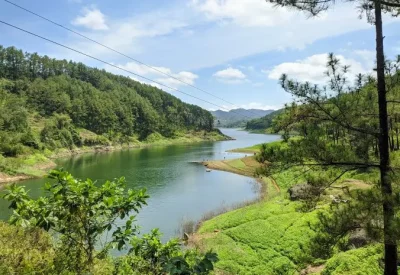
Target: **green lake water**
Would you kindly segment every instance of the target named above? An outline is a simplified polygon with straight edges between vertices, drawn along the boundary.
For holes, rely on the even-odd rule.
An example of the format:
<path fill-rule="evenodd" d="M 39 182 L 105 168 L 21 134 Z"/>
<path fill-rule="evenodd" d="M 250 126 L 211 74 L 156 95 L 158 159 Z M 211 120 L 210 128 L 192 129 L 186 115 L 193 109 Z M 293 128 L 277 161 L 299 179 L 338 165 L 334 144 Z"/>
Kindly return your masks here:
<path fill-rule="evenodd" d="M 232 141 L 210 142 L 180 145 L 163 146 L 103 153 L 84 154 L 70 158 L 57 160 L 57 164 L 77 177 L 95 179 L 100 182 L 114 178 L 125 177 L 129 188 L 146 188 L 150 197 L 147 204 L 136 218 L 142 233 L 147 233 L 153 228 L 159 228 L 163 234 L 163 241 L 175 236 L 183 220 L 197 220 L 205 213 L 223 206 L 227 206 L 257 197 L 254 179 L 238 175 L 219 171 L 207 172 L 202 165 L 191 163 L 197 161 L 236 158 L 244 155 L 236 153 L 228 153 L 227 150 L 246 147 L 256 144 L 275 141 L 281 139 L 279 135 L 252 134 L 234 129 L 221 129 L 223 133 L 236 139 Z M 35 179 L 21 182 L 29 190 L 31 195 L 36 196 L 43 194 L 42 187 L 47 179 Z M 10 214 L 7 202 L 0 199 L 0 219 L 7 220 Z"/>

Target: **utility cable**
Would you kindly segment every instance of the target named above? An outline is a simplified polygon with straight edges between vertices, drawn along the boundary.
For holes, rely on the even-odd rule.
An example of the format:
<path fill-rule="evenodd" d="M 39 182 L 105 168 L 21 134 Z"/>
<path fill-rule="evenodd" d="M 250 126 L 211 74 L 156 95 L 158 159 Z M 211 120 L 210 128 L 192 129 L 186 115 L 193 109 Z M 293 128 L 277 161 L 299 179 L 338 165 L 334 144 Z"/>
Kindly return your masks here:
<path fill-rule="evenodd" d="M 95 60 L 123 71 L 146 80 L 175 91 L 186 95 L 196 99 L 207 103 L 212 105 L 229 111 L 229 110 L 224 107 L 206 100 L 200 98 L 187 93 L 173 87 L 171 87 L 162 83 L 143 76 L 126 69 L 120 67 L 111 63 L 90 55 L 81 51 L 75 49 L 42 36 L 21 28 L 9 23 L 0 20 L 0 23 L 21 31 L 31 35 L 49 42 L 59 46 L 75 52 Z M 239 113 L 236 114 L 240 115 L 252 119 L 252 118 Z"/>
<path fill-rule="evenodd" d="M 111 51 L 129 59 L 139 64 L 149 68 L 159 73 L 169 77 L 193 88 L 214 97 L 239 109 L 240 107 L 224 99 L 194 85 L 178 78 L 159 69 L 153 66 L 147 64 L 139 60 L 129 56 L 104 44 L 97 41 L 89 37 L 74 30 L 54 21 L 39 14 L 21 6 L 13 2 L 8 0 L 3 0 L 6 2 L 37 17 L 38 17 L 55 25 L 90 41 Z M 245 110 L 245 111 L 253 114 L 259 116 L 257 113 L 250 110 Z"/>

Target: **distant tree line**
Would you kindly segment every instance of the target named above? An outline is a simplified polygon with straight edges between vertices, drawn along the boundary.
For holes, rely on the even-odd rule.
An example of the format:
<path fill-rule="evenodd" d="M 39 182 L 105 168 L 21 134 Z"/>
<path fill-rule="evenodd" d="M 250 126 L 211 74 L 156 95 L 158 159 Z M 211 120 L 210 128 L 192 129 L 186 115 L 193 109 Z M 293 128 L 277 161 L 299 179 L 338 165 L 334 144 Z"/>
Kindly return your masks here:
<path fill-rule="evenodd" d="M 273 126 L 273 122 L 278 116 L 284 112 L 284 109 L 280 109 L 280 110 L 275 111 L 263 117 L 254 119 L 247 122 L 246 125 L 246 130 L 265 130 L 272 127 Z M 275 132 L 275 130 L 271 131 L 274 132 Z"/>

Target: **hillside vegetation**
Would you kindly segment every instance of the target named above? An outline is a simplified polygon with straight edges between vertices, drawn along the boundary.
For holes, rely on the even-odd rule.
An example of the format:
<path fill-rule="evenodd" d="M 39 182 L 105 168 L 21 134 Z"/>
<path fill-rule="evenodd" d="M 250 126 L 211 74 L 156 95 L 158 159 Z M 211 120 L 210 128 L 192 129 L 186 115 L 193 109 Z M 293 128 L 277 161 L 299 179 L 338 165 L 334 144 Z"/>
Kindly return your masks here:
<path fill-rule="evenodd" d="M 304 211 L 304 202 L 290 200 L 288 194 L 289 188 L 308 181 L 316 175 L 339 172 L 337 168 L 326 171 L 315 168 L 311 175 L 306 173 L 310 167 L 294 167 L 276 174 L 272 178 L 263 178 L 263 183 L 268 185 L 263 189 L 266 193 L 263 200 L 251 205 L 225 213 L 202 223 L 197 233 L 191 237 L 190 244 L 204 250 L 212 249 L 219 255 L 220 261 L 216 264 L 217 274 L 355 274 L 380 274 L 382 270 L 378 260 L 382 258 L 382 246 L 376 243 L 355 249 L 343 249 L 336 245 L 334 254 L 326 260 L 320 259 L 313 241 L 317 235 L 315 231 L 319 222 L 318 213 L 328 213 L 331 205 L 335 204 L 333 198 L 350 199 L 349 194 L 344 190 L 348 190 L 352 193 L 372 188 L 377 175 L 371 171 L 363 173 L 355 172 L 346 175 L 336 182 L 323 193 L 317 206 L 310 211 Z M 206 162 L 209 168 L 251 176 L 256 175 L 256 170 L 261 166 L 256 160 L 257 156 L 249 156 L 242 159 Z M 276 150 L 286 146 L 284 140 L 268 144 L 267 146 Z M 248 152 L 261 149 L 259 145 L 253 147 L 238 149 L 237 151 Z"/>
<path fill-rule="evenodd" d="M 350 69 L 331 53 L 328 57 L 326 74 L 330 79 L 326 87 L 297 82 L 284 75 L 279 79 L 283 89 L 294 96 L 296 100 L 271 121 L 271 126 L 282 133 L 283 141 L 259 145 L 236 151 L 257 154 L 253 157 L 260 166 L 255 168 L 254 175 L 268 177 L 279 186 L 281 193 L 274 197 L 265 196 L 265 200 L 252 205 L 223 214 L 203 223 L 192 242 L 202 249 L 214 249 L 221 258 L 217 266 L 219 274 L 344 274 L 397 274 L 386 270 L 394 265 L 398 268 L 397 256 L 399 252 L 397 245 L 399 241 L 400 207 L 398 196 L 399 189 L 400 149 L 399 145 L 400 121 L 398 100 L 400 93 L 400 58 L 386 63 L 387 98 L 382 106 L 378 100 L 377 81 L 373 77 L 358 75 L 354 86 L 347 76 Z M 251 170 L 247 159 L 209 163 L 217 169 L 246 174 Z M 388 113 L 382 116 L 382 109 Z M 295 138 L 291 133 L 297 133 Z"/>
<path fill-rule="evenodd" d="M 274 133 L 277 131 L 273 129 L 272 128 L 273 124 L 273 120 L 277 118 L 278 116 L 284 112 L 284 109 L 280 109 L 263 116 L 264 117 L 254 119 L 247 122 L 245 128 L 246 130 L 254 132 L 265 132 Z"/>
<path fill-rule="evenodd" d="M 234 109 L 229 111 L 225 111 L 221 110 L 211 111 L 212 115 L 216 118 L 214 122 L 217 127 L 236 128 L 246 127 L 246 122 L 253 119 L 260 118 L 274 111 L 272 110 L 250 109 L 237 108 L 239 109 Z"/>
<path fill-rule="evenodd" d="M 220 132 L 213 129 L 213 117 L 211 113 L 197 106 L 184 103 L 177 98 L 155 87 L 143 84 L 126 77 L 114 75 L 103 70 L 88 67 L 83 64 L 65 60 L 58 60 L 36 54 L 25 53 L 12 47 L 4 48 L 0 47 L 0 172 L 11 173 L 20 171 L 19 166 L 30 166 L 44 158 L 50 156 L 53 151 L 61 149 L 73 150 L 78 148 L 94 146 L 126 145 L 130 146 L 153 143 L 168 139 L 181 141 L 200 140 L 216 140 L 224 138 Z M 12 158 L 33 155 L 37 157 L 25 158 L 21 161 Z"/>

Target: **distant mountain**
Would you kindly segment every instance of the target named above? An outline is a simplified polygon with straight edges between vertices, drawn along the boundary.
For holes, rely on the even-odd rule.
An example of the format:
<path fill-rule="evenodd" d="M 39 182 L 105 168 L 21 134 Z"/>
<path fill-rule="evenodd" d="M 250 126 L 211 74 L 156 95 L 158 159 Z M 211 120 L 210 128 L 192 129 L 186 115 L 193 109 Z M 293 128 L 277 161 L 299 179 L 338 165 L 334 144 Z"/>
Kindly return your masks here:
<path fill-rule="evenodd" d="M 215 119 L 214 122 L 215 126 L 220 127 L 227 127 L 231 128 L 238 127 L 246 127 L 246 122 L 255 119 L 263 117 L 275 111 L 273 110 L 249 109 L 238 108 L 240 109 L 235 109 L 228 111 L 224 111 L 220 110 L 212 111 L 211 112 Z"/>

